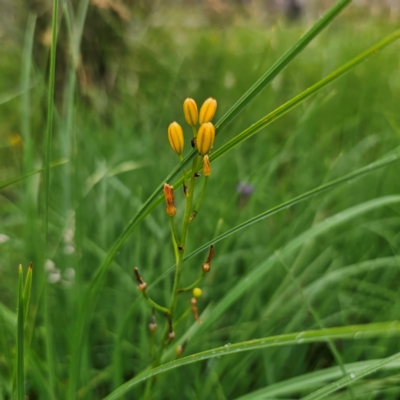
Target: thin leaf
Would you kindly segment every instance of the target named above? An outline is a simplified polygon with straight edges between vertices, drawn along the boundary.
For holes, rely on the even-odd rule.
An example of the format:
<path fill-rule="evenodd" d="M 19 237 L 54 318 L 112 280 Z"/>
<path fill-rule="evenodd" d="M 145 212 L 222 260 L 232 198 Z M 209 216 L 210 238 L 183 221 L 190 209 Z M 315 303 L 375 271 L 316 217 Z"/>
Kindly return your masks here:
<path fill-rule="evenodd" d="M 32 267 L 32 263 L 30 263 L 27 274 L 25 282 L 23 295 L 24 311 L 25 312 L 24 319 L 24 326 L 26 323 L 28 313 L 30 298 L 32 282 L 32 275 L 33 271 Z"/>
<path fill-rule="evenodd" d="M 400 196 L 388 196 L 379 198 L 360 204 L 338 213 L 322 221 L 296 237 L 285 246 L 279 250 L 280 257 L 285 257 L 300 248 L 305 243 L 337 227 L 342 224 L 346 223 L 359 216 L 379 208 L 400 202 Z M 203 323 L 198 330 L 197 334 L 201 333 L 209 326 L 221 317 L 222 314 L 249 289 L 263 278 L 271 269 L 279 257 L 275 253 L 239 281 L 214 308 L 207 319 Z"/>
<path fill-rule="evenodd" d="M 52 27 L 52 38 L 50 54 L 49 82 L 48 86 L 47 109 L 47 120 L 45 144 L 45 232 L 47 247 L 49 244 L 49 213 L 50 191 L 50 167 L 51 161 L 52 139 L 54 108 L 55 67 L 56 59 L 57 23 L 58 11 L 58 0 L 53 0 Z M 52 342 L 47 299 L 47 286 L 45 286 L 44 294 L 45 300 L 46 349 L 47 361 L 48 359 L 49 384 L 52 391 L 54 387 L 54 373 L 55 369 L 54 364 L 54 353 L 52 350 Z M 43 284 L 47 285 L 47 281 Z M 50 397 L 54 398 L 54 394 Z"/>
<path fill-rule="evenodd" d="M 19 266 L 18 285 L 18 307 L 17 316 L 18 320 L 17 325 L 17 386 L 17 396 L 18 400 L 25 400 L 24 373 L 24 303 L 23 294 L 24 290 L 23 285 L 23 272 L 22 265 Z"/>
<path fill-rule="evenodd" d="M 336 366 L 335 367 L 327 368 L 317 371 L 305 374 L 273 384 L 257 390 L 235 399 L 236 400 L 264 400 L 273 396 L 289 396 L 313 387 L 318 387 L 321 383 L 340 378 L 342 374 L 340 367 Z M 371 360 L 345 364 L 346 368 L 349 373 L 353 373 L 360 370 L 375 364 L 382 360 Z M 396 369 L 400 368 L 400 362 L 398 359 L 387 364 L 381 368 L 392 369 Z"/>
<path fill-rule="evenodd" d="M 324 398 L 328 395 L 337 391 L 347 386 L 352 385 L 356 381 L 368 375 L 373 373 L 382 368 L 388 364 L 396 361 L 400 359 L 400 352 L 396 354 L 383 360 L 377 362 L 367 367 L 352 373 L 345 377 L 322 388 L 311 394 L 307 396 L 302 398 L 302 400 L 316 400 Z"/>
<path fill-rule="evenodd" d="M 146 371 L 131 379 L 103 399 L 106 400 L 114 400 L 119 398 L 128 392 L 135 385 L 161 373 L 186 365 L 212 358 L 235 354 L 246 351 L 275 347 L 308 343 L 325 342 L 329 339 L 331 340 L 368 338 L 379 337 L 386 334 L 395 335 L 400 335 L 400 321 L 389 322 L 331 328 L 320 330 L 307 331 L 262 338 L 216 348 L 188 356 L 162 365 L 156 368 Z M 387 363 L 393 361 L 389 360 Z"/>
<path fill-rule="evenodd" d="M 384 157 L 377 161 L 334 180 L 323 184 L 317 187 L 266 211 L 248 220 L 225 232 L 201 246 L 185 257 L 184 261 L 188 260 L 203 251 L 209 249 L 210 245 L 215 244 L 224 239 L 254 224 L 279 212 L 315 196 L 320 193 L 330 190 L 342 184 L 384 167 L 391 165 L 393 163 L 400 161 L 400 152 L 397 150 L 389 155 Z M 158 277 L 149 287 L 149 288 L 163 279 L 174 270 L 174 266 L 172 266 Z"/>

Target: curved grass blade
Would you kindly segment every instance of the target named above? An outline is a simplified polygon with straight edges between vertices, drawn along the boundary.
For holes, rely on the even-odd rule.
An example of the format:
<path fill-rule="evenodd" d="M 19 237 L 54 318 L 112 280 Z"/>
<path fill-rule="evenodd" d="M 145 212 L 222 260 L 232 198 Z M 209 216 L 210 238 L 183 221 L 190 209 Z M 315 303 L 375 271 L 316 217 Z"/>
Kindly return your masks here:
<path fill-rule="evenodd" d="M 236 136 L 210 155 L 210 161 L 215 161 L 220 158 L 235 147 L 281 117 L 326 86 L 345 74 L 355 67 L 392 43 L 396 40 L 400 38 L 400 30 L 397 30 L 376 44 L 360 54 L 312 86 L 268 114 L 264 117 Z M 161 184 L 153 193 L 133 219 L 118 240 L 121 242 L 114 252 L 114 248 L 111 249 L 115 254 L 133 230 L 155 207 L 163 201 L 162 195 L 156 196 L 161 192 L 162 186 Z M 171 180 L 190 160 L 193 154 L 193 150 L 181 163 L 177 165 L 170 175 L 167 176 L 165 183 Z M 174 189 L 182 184 L 183 179 L 181 178 L 173 184 Z"/>
<path fill-rule="evenodd" d="M 229 141 L 223 146 L 211 154 L 210 161 L 217 159 L 262 129 L 294 108 L 326 86 L 345 74 L 355 67 L 392 43 L 396 40 L 400 38 L 400 30 L 397 30 L 386 37 L 379 42 L 363 52 L 321 80 L 287 102 L 265 116 Z"/>
<path fill-rule="evenodd" d="M 42 172 L 45 171 L 45 167 L 40 169 L 36 170 L 20 176 L 0 183 L 0 189 L 2 189 L 13 184 L 30 177 L 34 175 Z M 52 163 L 51 162 L 50 168 L 56 167 L 64 164 L 68 162 L 68 160 L 62 160 Z"/>
<path fill-rule="evenodd" d="M 321 383 L 340 378 L 342 373 L 339 367 L 337 366 L 305 374 L 273 384 L 235 399 L 236 400 L 264 400 L 273 396 L 289 396 L 313 387 L 318 387 Z M 346 368 L 350 374 L 373 365 L 382 360 L 371 360 L 369 361 L 362 361 L 354 363 L 346 364 Z M 400 360 L 395 360 L 381 367 L 389 370 L 400 368 Z"/>
<path fill-rule="evenodd" d="M 254 224 L 279 212 L 317 195 L 322 192 L 330 190 L 342 184 L 384 167 L 388 166 L 393 163 L 400 161 L 400 152 L 397 151 L 388 156 L 385 156 L 379 160 L 334 180 L 321 185 L 294 198 L 289 200 L 262 213 L 242 223 L 211 240 L 198 248 L 184 258 L 185 261 L 193 257 L 203 251 L 209 249 L 210 245 L 214 244 Z M 157 278 L 149 287 L 155 285 L 173 271 L 174 266 L 172 266 Z"/>
<path fill-rule="evenodd" d="M 322 388 L 311 394 L 307 396 L 302 398 L 302 400 L 316 400 L 324 398 L 328 395 L 354 383 L 356 381 L 370 374 L 375 372 L 390 363 L 396 361 L 400 359 L 400 353 L 396 353 L 396 354 L 372 364 L 369 366 L 355 372 L 351 373 L 347 376 Z"/>
<path fill-rule="evenodd" d="M 338 213 L 322 221 L 299 235 L 279 250 L 280 257 L 285 257 L 300 248 L 306 242 L 339 226 L 352 220 L 357 217 L 376 209 L 397 203 L 400 203 L 400 196 L 387 196 L 379 198 L 362 203 Z M 220 318 L 223 313 L 248 290 L 255 284 L 261 280 L 271 269 L 278 260 L 277 253 L 274 253 L 264 262 L 254 269 L 236 284 L 214 308 L 207 319 L 203 323 L 197 332 L 199 334 Z"/>
<path fill-rule="evenodd" d="M 220 347 L 212 349 L 179 359 L 162 365 L 158 367 L 144 372 L 128 381 L 103 399 L 104 400 L 114 400 L 119 398 L 128 392 L 133 387 L 149 378 L 164 372 L 186 365 L 212 358 L 235 354 L 241 352 L 266 348 L 303 344 L 306 343 L 325 342 L 328 340 L 368 338 L 379 337 L 388 333 L 398 335 L 400 334 L 400 321 L 389 322 L 341 327 L 293 333 L 252 340 L 248 341 Z M 387 363 L 392 362 L 390 359 Z"/>
<path fill-rule="evenodd" d="M 17 400 L 25 400 L 25 389 L 24 385 L 25 381 L 24 372 L 24 297 L 23 276 L 23 272 L 22 265 L 19 266 L 18 285 L 18 300 L 17 323 L 17 382 L 16 380 L 17 388 Z"/>

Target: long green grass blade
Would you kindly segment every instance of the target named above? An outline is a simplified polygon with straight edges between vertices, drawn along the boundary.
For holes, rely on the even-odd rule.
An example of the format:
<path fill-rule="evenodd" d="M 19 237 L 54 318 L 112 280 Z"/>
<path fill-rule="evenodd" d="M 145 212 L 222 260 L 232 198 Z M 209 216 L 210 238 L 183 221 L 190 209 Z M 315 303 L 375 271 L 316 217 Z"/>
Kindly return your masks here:
<path fill-rule="evenodd" d="M 236 400 L 263 400 L 278 396 L 292 396 L 302 391 L 318 387 L 325 382 L 340 378 L 342 374 L 340 367 L 336 366 L 298 376 L 294 378 L 288 379 L 255 391 L 235 399 Z M 347 373 L 353 373 L 373 365 L 382 360 L 370 360 L 347 364 L 346 365 Z M 382 368 L 387 370 L 398 369 L 400 368 L 400 360 L 395 360 L 383 366 Z"/>
<path fill-rule="evenodd" d="M 383 39 L 373 46 L 363 52 L 321 80 L 270 113 L 233 138 L 223 146 L 211 154 L 210 159 L 212 161 L 217 159 L 256 133 L 300 104 L 323 88 L 348 72 L 355 67 L 392 43 L 396 40 L 400 38 L 400 30 L 397 30 Z"/>
<path fill-rule="evenodd" d="M 297 250 L 305 243 L 341 225 L 350 221 L 359 216 L 372 211 L 372 210 L 398 203 L 400 203 L 400 196 L 386 196 L 384 197 L 375 199 L 355 206 L 338 213 L 322 221 L 296 237 L 279 250 L 280 257 L 285 257 Z M 225 311 L 247 291 L 267 274 L 278 260 L 277 253 L 274 253 L 264 262 L 250 272 L 245 278 L 240 280 L 225 296 L 214 308 L 206 320 L 205 319 L 196 334 L 201 333 L 217 320 L 218 320 Z"/>
<path fill-rule="evenodd" d="M 320 330 L 307 331 L 262 338 L 220 347 L 212 349 L 185 357 L 162 365 L 159 367 L 146 371 L 131 379 L 103 399 L 106 400 L 114 400 L 119 398 L 129 391 L 133 387 L 149 378 L 179 367 L 212 358 L 235 354 L 241 352 L 281 346 L 296 345 L 307 343 L 325 342 L 329 339 L 331 340 L 380 337 L 387 334 L 396 335 L 400 335 L 400 323 L 399 321 L 381 323 L 340 327 Z"/>
<path fill-rule="evenodd" d="M 45 143 L 45 216 L 46 241 L 48 237 L 48 227 L 50 188 L 50 170 L 51 156 L 52 134 L 53 127 L 54 105 L 54 97 L 55 75 L 56 51 L 57 27 L 58 5 L 58 0 L 53 0 L 52 30 L 52 37 L 50 57 L 49 78 L 47 104 L 47 121 Z"/>
<path fill-rule="evenodd" d="M 337 69 L 326 77 L 268 114 L 232 139 L 223 146 L 210 155 L 210 160 L 215 161 L 220 158 L 235 147 L 281 117 L 326 86 L 378 52 L 392 43 L 400 37 L 400 29 L 393 33 L 357 56 L 341 67 Z M 116 242 L 110 251 L 111 260 L 136 226 L 159 204 L 163 201 L 162 195 L 156 197 L 161 191 L 162 186 L 161 184 L 145 203 Z M 191 152 L 174 170 L 165 180 L 166 183 L 177 174 L 190 160 Z M 182 184 L 182 178 L 172 185 L 176 187 Z M 104 265 L 108 265 L 105 260 L 102 267 L 105 268 Z"/>
<path fill-rule="evenodd" d="M 364 377 L 377 371 L 392 362 L 394 362 L 400 359 L 400 353 L 396 353 L 396 354 L 383 360 L 376 362 L 369 366 L 357 371 L 351 373 L 347 376 L 322 388 L 311 394 L 307 396 L 302 398 L 302 400 L 318 400 L 324 398 L 330 394 L 335 392 L 347 386 L 351 385 L 358 380 Z"/>
<path fill-rule="evenodd" d="M 210 245 L 215 244 L 240 231 L 256 223 L 277 213 L 315 196 L 320 193 L 330 190 L 344 183 L 345 183 L 381 168 L 391 165 L 393 163 L 400 161 L 400 151 L 396 151 L 391 154 L 383 157 L 379 160 L 334 180 L 321 185 L 298 196 L 268 210 L 248 220 L 225 232 L 204 244 L 185 257 L 184 261 L 188 260 L 203 251 L 209 249 Z M 173 271 L 174 266 L 172 266 L 158 277 L 149 287 L 155 285 Z"/>
<path fill-rule="evenodd" d="M 53 0 L 52 27 L 52 38 L 50 54 L 49 79 L 47 103 L 47 121 L 45 147 L 45 229 L 47 252 L 49 251 L 49 220 L 50 186 L 50 168 L 52 148 L 52 135 L 53 127 L 54 105 L 54 89 L 55 85 L 56 53 L 57 31 L 58 5 L 58 0 Z M 44 282 L 44 292 L 43 290 L 45 313 L 46 339 L 46 353 L 48 362 L 49 384 L 52 391 L 54 387 L 54 373 L 55 369 L 54 364 L 54 353 L 52 349 L 52 339 L 51 328 L 47 297 L 47 282 Z M 54 393 L 51 397 L 54 398 Z"/>
<path fill-rule="evenodd" d="M 17 396 L 18 400 L 25 400 L 24 373 L 24 302 L 23 295 L 24 291 L 23 282 L 23 272 L 22 265 L 19 266 L 18 285 L 18 293 L 17 330 L 17 392 Z"/>
<path fill-rule="evenodd" d="M 32 278 L 33 272 L 32 263 L 30 263 L 27 274 L 24 286 L 23 299 L 24 313 L 25 311 L 24 320 L 24 324 L 26 324 L 27 317 L 29 306 L 31 292 L 32 282 Z"/>

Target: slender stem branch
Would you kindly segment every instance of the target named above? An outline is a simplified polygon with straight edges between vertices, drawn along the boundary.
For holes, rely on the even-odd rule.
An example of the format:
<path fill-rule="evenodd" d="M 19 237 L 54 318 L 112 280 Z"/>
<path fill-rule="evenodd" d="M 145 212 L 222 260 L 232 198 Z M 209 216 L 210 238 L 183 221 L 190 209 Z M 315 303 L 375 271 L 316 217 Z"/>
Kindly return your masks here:
<path fill-rule="evenodd" d="M 191 290 L 195 288 L 202 280 L 205 274 L 203 272 L 196 281 L 195 281 L 190 285 L 184 288 L 178 289 L 178 293 L 186 292 Z"/>
<path fill-rule="evenodd" d="M 202 190 L 199 197 L 196 205 L 193 212 L 192 217 L 191 219 L 193 220 L 197 214 L 204 197 L 204 196 L 207 186 L 209 178 L 210 177 L 206 176 L 205 177 Z"/>
<path fill-rule="evenodd" d="M 185 166 L 183 169 L 183 184 L 185 195 L 186 197 L 186 190 L 187 184 L 186 186 L 187 178 L 187 170 Z M 183 157 L 181 153 L 179 156 L 180 163 L 181 162 L 183 161 Z"/>
<path fill-rule="evenodd" d="M 164 313 L 165 314 L 169 314 L 170 312 L 171 311 L 167 308 L 160 305 L 150 298 L 145 291 L 141 292 L 143 293 L 144 298 L 148 301 L 151 306 L 160 311 Z"/>

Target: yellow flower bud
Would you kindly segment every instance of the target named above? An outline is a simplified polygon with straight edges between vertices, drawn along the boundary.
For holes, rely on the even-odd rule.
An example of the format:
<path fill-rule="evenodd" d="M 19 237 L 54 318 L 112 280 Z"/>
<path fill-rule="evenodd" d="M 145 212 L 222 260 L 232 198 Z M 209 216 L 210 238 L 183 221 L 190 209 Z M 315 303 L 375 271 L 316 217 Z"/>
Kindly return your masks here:
<path fill-rule="evenodd" d="M 168 130 L 168 139 L 170 144 L 173 151 L 179 155 L 183 152 L 184 144 L 184 139 L 182 127 L 176 122 L 174 122 L 169 125 Z"/>
<path fill-rule="evenodd" d="M 208 98 L 203 104 L 200 110 L 199 121 L 200 125 L 211 121 L 215 114 L 217 107 L 217 102 L 216 100 L 212 98 Z"/>
<path fill-rule="evenodd" d="M 207 177 L 211 175 L 211 167 L 208 155 L 205 155 L 203 159 L 203 175 Z"/>
<path fill-rule="evenodd" d="M 174 191 L 173 186 L 169 185 L 166 182 L 164 185 L 164 194 L 166 202 L 167 207 L 166 210 L 167 214 L 172 217 L 176 214 L 176 209 L 174 205 Z"/>
<path fill-rule="evenodd" d="M 192 99 L 188 98 L 184 101 L 183 106 L 183 110 L 186 122 L 187 122 L 189 126 L 196 126 L 198 122 L 198 110 L 196 102 Z"/>
<path fill-rule="evenodd" d="M 199 153 L 203 156 L 207 154 L 211 149 L 213 146 L 214 141 L 215 137 L 215 130 L 214 125 L 210 122 L 209 122 L 202 124 L 198 131 L 198 133 L 196 139 L 196 143 Z"/>
<path fill-rule="evenodd" d="M 202 294 L 202 290 L 199 288 L 194 288 L 193 291 L 193 295 L 195 298 L 199 298 Z"/>

